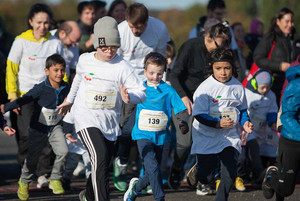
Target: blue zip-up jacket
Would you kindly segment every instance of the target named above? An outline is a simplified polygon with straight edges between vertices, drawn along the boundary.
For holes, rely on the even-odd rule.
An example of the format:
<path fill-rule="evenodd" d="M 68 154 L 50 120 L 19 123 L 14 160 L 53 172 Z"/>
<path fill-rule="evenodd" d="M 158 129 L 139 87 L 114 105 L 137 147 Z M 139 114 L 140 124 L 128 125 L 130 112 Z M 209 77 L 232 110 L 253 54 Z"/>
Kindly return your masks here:
<path fill-rule="evenodd" d="M 32 101 L 34 101 L 34 109 L 32 117 L 30 123 L 30 127 L 39 131 L 47 133 L 51 131 L 55 126 L 47 126 L 39 122 L 39 118 L 42 108 L 44 107 L 48 109 L 56 109 L 56 107 L 62 103 L 67 96 L 69 92 L 69 87 L 67 83 L 62 81 L 60 88 L 57 90 L 52 87 L 48 78 L 48 76 L 44 81 L 36 85 L 26 93 L 26 94 L 12 102 L 6 103 L 4 106 L 4 110 L 7 111 L 15 109 Z M 57 123 L 61 125 L 61 121 Z"/>
<path fill-rule="evenodd" d="M 300 65 L 296 65 L 298 66 L 290 67 L 286 72 L 286 77 L 289 83 L 286 88 L 283 96 L 282 103 L 282 113 L 280 118 L 283 126 L 282 127 L 281 136 L 288 139 L 300 142 L 300 87 Z"/>

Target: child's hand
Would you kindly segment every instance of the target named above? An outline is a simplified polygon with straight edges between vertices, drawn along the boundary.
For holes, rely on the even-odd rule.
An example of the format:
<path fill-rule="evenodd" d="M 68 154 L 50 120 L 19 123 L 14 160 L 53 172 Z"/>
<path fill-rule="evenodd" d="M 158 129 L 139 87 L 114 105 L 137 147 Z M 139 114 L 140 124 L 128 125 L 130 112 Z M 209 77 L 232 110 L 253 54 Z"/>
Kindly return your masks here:
<path fill-rule="evenodd" d="M 70 142 L 75 143 L 79 140 L 72 138 L 72 136 L 69 132 L 67 135 L 66 133 L 66 137 Z"/>
<path fill-rule="evenodd" d="M 130 101 L 130 97 L 128 93 L 128 91 L 126 87 L 122 85 L 120 85 L 120 91 L 122 99 L 125 103 L 129 103 Z"/>
<path fill-rule="evenodd" d="M 277 132 L 276 122 L 272 123 L 270 127 L 272 131 Z"/>
<path fill-rule="evenodd" d="M 223 118 L 220 120 L 220 127 L 226 128 L 224 127 L 230 127 L 234 126 L 234 122 L 231 118 L 227 117 Z"/>
<path fill-rule="evenodd" d="M 253 129 L 253 124 L 251 122 L 247 121 L 246 121 L 243 126 L 244 130 L 248 133 L 252 133 Z"/>
<path fill-rule="evenodd" d="M 73 104 L 66 101 L 66 98 L 63 103 L 60 105 L 56 107 L 59 108 L 60 108 L 59 114 L 62 114 L 64 117 L 67 113 L 68 112 L 69 112 Z"/>
<path fill-rule="evenodd" d="M 182 134 L 186 134 L 189 130 L 189 128 L 187 122 L 183 121 L 181 121 L 180 125 L 179 123 L 179 127 L 180 129 Z"/>
<path fill-rule="evenodd" d="M 12 136 L 14 135 L 16 131 L 14 130 L 16 129 L 11 128 L 8 126 L 6 126 L 3 130 L 7 135 Z"/>
<path fill-rule="evenodd" d="M 1 104 L 0 108 L 1 106 L 1 113 L 4 114 L 5 114 L 4 108 L 4 104 Z"/>

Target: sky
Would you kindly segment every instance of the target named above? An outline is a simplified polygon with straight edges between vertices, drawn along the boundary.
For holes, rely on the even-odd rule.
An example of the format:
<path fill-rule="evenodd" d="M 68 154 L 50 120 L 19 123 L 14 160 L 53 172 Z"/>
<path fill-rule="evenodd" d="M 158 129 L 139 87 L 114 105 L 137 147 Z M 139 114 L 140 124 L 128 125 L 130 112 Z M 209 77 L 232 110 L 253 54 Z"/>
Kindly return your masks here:
<path fill-rule="evenodd" d="M 207 0 L 135 0 L 135 2 L 143 3 L 148 9 L 159 10 L 163 10 L 175 8 L 182 10 L 184 10 L 195 4 L 200 3 L 205 4 L 209 1 Z M 108 9 L 110 5 L 113 0 L 102 0 L 107 2 L 107 6 L 105 7 Z M 47 1 L 55 3 L 61 1 L 59 0 L 49 0 Z M 81 1 L 83 0 L 79 0 Z"/>

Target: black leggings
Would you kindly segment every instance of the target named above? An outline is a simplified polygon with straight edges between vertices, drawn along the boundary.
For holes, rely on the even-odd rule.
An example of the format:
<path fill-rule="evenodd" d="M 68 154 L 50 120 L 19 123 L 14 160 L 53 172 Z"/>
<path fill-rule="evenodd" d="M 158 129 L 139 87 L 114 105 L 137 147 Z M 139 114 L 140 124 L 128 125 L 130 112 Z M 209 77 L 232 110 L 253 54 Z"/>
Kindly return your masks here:
<path fill-rule="evenodd" d="M 91 128 L 81 129 L 78 133 L 88 151 L 90 157 L 91 163 L 91 173 L 87 183 L 86 193 L 86 197 L 88 201 L 94 200 L 97 201 L 105 201 L 109 200 L 109 163 L 110 163 L 114 148 L 114 142 L 106 139 L 98 128 L 92 127 Z"/>
<path fill-rule="evenodd" d="M 278 197 L 286 197 L 292 194 L 295 188 L 295 186 L 297 175 L 298 170 L 299 172 L 300 166 L 300 142 L 298 141 L 290 140 L 283 137 L 280 137 L 279 142 L 277 162 L 278 164 L 278 170 L 279 170 L 278 174 L 273 175 L 270 179 L 270 184 L 277 194 L 277 200 L 284 200 L 282 199 L 278 199 Z"/>

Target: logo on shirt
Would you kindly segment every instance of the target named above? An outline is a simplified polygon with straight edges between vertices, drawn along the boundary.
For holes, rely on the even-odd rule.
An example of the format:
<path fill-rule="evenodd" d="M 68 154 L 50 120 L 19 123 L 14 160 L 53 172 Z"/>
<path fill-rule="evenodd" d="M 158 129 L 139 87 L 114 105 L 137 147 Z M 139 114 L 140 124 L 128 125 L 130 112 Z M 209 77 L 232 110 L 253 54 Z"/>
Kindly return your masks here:
<path fill-rule="evenodd" d="M 87 81 L 91 81 L 92 79 L 92 78 L 88 76 L 90 75 L 93 76 L 94 74 L 93 73 L 89 73 L 89 75 L 87 76 L 84 76 L 84 77 Z"/>
<path fill-rule="evenodd" d="M 259 105 L 260 104 L 254 104 L 256 105 L 251 105 L 251 109 L 254 111 L 256 111 L 258 109 Z"/>
<path fill-rule="evenodd" d="M 36 54 L 33 55 L 28 57 L 29 60 L 34 61 L 36 60 L 37 56 Z"/>
<path fill-rule="evenodd" d="M 99 38 L 98 37 L 98 41 L 99 47 L 106 46 L 105 38 L 103 37 Z"/>
<path fill-rule="evenodd" d="M 219 103 L 219 99 L 223 96 L 217 96 L 215 100 L 213 97 L 212 102 L 215 103 Z"/>

